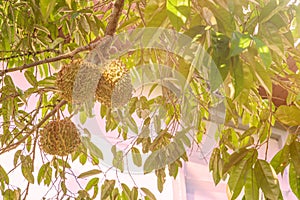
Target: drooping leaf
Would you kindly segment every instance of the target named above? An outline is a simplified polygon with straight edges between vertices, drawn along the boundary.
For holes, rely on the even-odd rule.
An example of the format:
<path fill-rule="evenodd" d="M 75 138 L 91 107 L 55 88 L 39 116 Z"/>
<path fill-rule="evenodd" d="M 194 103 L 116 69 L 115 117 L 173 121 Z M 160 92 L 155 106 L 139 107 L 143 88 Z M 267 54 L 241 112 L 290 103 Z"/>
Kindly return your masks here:
<path fill-rule="evenodd" d="M 249 164 L 249 160 L 248 159 L 244 159 L 237 165 L 233 168 L 230 174 L 229 180 L 228 181 L 228 185 L 231 191 L 232 195 L 231 199 L 236 199 L 240 193 L 245 183 L 245 177 L 246 173 L 250 166 Z"/>
<path fill-rule="evenodd" d="M 125 197 L 129 199 L 131 198 L 131 192 L 129 188 L 126 184 L 122 183 L 121 186 L 123 191 L 121 192 L 124 193 Z"/>
<path fill-rule="evenodd" d="M 254 72 L 256 76 L 260 83 L 269 95 L 272 95 L 272 81 L 269 73 L 258 63 L 256 63 L 254 70 Z"/>
<path fill-rule="evenodd" d="M 296 141 L 295 141 L 290 144 L 290 152 L 291 162 L 294 164 L 296 173 L 297 173 L 297 176 L 300 177 L 300 167 L 297 166 L 300 166 L 300 142 Z"/>
<path fill-rule="evenodd" d="M 40 6 L 41 12 L 43 16 L 43 20 L 46 21 L 48 21 L 48 18 L 53 11 L 56 3 L 56 0 L 41 0 L 40 2 Z"/>
<path fill-rule="evenodd" d="M 142 187 L 141 190 L 146 194 L 149 199 L 150 200 L 156 200 L 156 197 L 154 195 L 149 189 Z"/>
<path fill-rule="evenodd" d="M 259 189 L 257 181 L 255 176 L 254 171 L 253 169 L 250 169 L 247 174 L 245 185 L 245 199 L 259 199 Z"/>
<path fill-rule="evenodd" d="M 91 170 L 84 172 L 77 176 L 79 177 L 76 178 L 84 178 L 95 175 L 102 173 L 102 171 L 98 169 L 94 169 L 92 170 Z"/>
<path fill-rule="evenodd" d="M 261 14 L 259 18 L 261 23 L 267 22 L 269 19 L 282 10 L 285 9 L 286 5 L 291 1 L 287 0 L 280 0 L 278 1 L 269 1 L 262 9 Z"/>
<path fill-rule="evenodd" d="M 234 152 L 234 153 L 230 155 L 228 162 L 224 163 L 223 170 L 223 174 L 227 173 L 231 168 L 237 164 L 246 157 L 249 152 L 250 154 L 252 150 L 250 150 L 245 148 L 243 149 L 242 149 L 238 152 Z"/>
<path fill-rule="evenodd" d="M 278 151 L 272 159 L 270 163 L 274 169 L 277 174 L 279 173 L 283 173 L 284 169 L 288 166 L 290 157 L 290 150 L 289 146 L 285 145 L 280 151 Z"/>
<path fill-rule="evenodd" d="M 3 200 L 19 200 L 20 198 L 20 194 L 18 190 L 14 190 L 8 189 L 3 193 Z"/>
<path fill-rule="evenodd" d="M 279 183 L 275 172 L 274 170 L 269 163 L 264 160 L 258 159 L 255 165 L 254 169 L 255 177 L 259 186 L 262 190 L 265 196 L 270 199 L 279 199 L 280 193 Z"/>
<path fill-rule="evenodd" d="M 102 186 L 101 187 L 101 199 L 106 199 L 112 192 L 114 188 L 115 184 L 115 180 L 105 180 Z"/>
<path fill-rule="evenodd" d="M 281 106 L 279 106 L 275 113 L 275 117 L 282 123 L 289 126 L 296 126 L 300 125 L 300 109 L 293 105 L 289 106 L 283 105 Z"/>
<path fill-rule="evenodd" d="M 142 158 L 140 152 L 137 148 L 133 147 L 132 148 L 131 150 L 132 156 L 133 161 L 136 166 L 141 166 L 142 164 Z"/>
<path fill-rule="evenodd" d="M 97 185 L 99 182 L 99 178 L 97 177 L 93 178 L 87 183 L 87 184 L 85 188 L 86 191 L 89 191 L 92 187 Z"/>
<path fill-rule="evenodd" d="M 49 162 L 44 164 L 43 164 L 39 170 L 37 178 L 38 184 L 40 184 L 43 179 L 44 179 L 46 171 L 48 170 L 50 163 Z"/>
<path fill-rule="evenodd" d="M 29 156 L 21 156 L 22 160 L 21 170 L 23 175 L 28 182 L 32 184 L 34 183 L 34 177 L 32 171 L 33 173 L 32 158 Z"/>
<path fill-rule="evenodd" d="M 215 185 L 217 185 L 221 179 L 220 170 L 219 172 L 220 166 L 219 167 L 220 162 L 219 162 L 221 159 L 220 154 L 220 150 L 217 148 L 214 149 L 209 162 L 209 171 L 212 171 L 213 173 L 213 178 Z"/>
<path fill-rule="evenodd" d="M 234 62 L 233 63 L 233 76 L 234 92 L 234 97 L 236 98 L 242 91 L 245 87 L 244 86 L 244 77 L 243 66 L 239 59 L 236 58 Z"/>
<path fill-rule="evenodd" d="M 254 37 L 254 39 L 256 46 L 257 49 L 260 57 L 261 57 L 262 60 L 264 65 L 266 68 L 267 69 L 269 68 L 272 62 L 272 59 L 270 51 L 268 47 L 264 42 L 259 39 Z"/>
<path fill-rule="evenodd" d="M 123 173 L 124 169 L 124 164 L 123 151 L 117 151 L 115 155 L 114 156 L 112 163 L 115 168 L 116 166 L 116 168 L 121 170 Z"/>
<path fill-rule="evenodd" d="M 234 31 L 231 39 L 230 56 L 234 56 L 238 55 L 246 49 L 248 48 L 251 43 L 252 40 L 249 35 L 246 35 L 236 31 Z"/>
<path fill-rule="evenodd" d="M 0 164 L 0 180 L 6 182 L 4 183 L 9 184 L 9 179 L 8 175 L 2 166 Z"/>
<path fill-rule="evenodd" d="M 289 181 L 290 187 L 295 195 L 296 195 L 297 198 L 300 199 L 300 176 L 298 175 L 297 175 L 295 167 L 293 163 L 290 164 L 289 173 Z"/>
<path fill-rule="evenodd" d="M 186 22 L 189 16 L 190 12 L 190 4 L 189 0 L 167 0 L 166 9 L 167 7 L 167 13 L 170 20 L 172 24 L 176 29 L 178 32 Z"/>

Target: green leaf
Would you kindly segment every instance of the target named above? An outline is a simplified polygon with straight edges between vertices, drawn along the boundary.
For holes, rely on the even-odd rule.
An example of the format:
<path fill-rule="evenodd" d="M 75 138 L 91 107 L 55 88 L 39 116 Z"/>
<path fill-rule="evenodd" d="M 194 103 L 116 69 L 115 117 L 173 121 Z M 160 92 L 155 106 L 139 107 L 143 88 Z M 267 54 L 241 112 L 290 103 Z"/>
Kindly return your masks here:
<path fill-rule="evenodd" d="M 216 186 L 220 181 L 221 179 L 220 170 L 219 172 L 220 166 L 218 166 L 222 163 L 218 162 L 221 160 L 220 154 L 220 150 L 217 148 L 214 149 L 209 162 L 209 171 L 213 171 L 213 179 Z"/>
<path fill-rule="evenodd" d="M 138 191 L 137 187 L 133 187 L 133 189 L 131 191 L 130 199 L 133 200 L 137 200 L 138 198 Z"/>
<path fill-rule="evenodd" d="M 0 164 L 0 181 L 2 182 L 3 181 L 7 184 L 9 184 L 9 179 L 8 175 L 2 166 Z"/>
<path fill-rule="evenodd" d="M 165 170 L 163 167 L 162 169 L 156 170 L 155 175 L 156 173 L 157 179 L 157 187 L 159 192 L 162 192 L 163 190 L 163 186 L 166 180 L 165 178 L 166 178 Z"/>
<path fill-rule="evenodd" d="M 287 4 L 291 1 L 287 0 L 280 0 L 276 1 L 271 1 L 263 7 L 259 17 L 260 23 L 262 24 L 270 19 L 276 14 L 277 14 L 281 11 L 286 8 Z"/>
<path fill-rule="evenodd" d="M 128 127 L 135 133 L 137 134 L 138 132 L 138 127 L 134 119 L 130 116 L 128 116 L 127 118 L 126 116 L 125 122 Z"/>
<path fill-rule="evenodd" d="M 275 113 L 275 117 L 282 123 L 289 126 L 296 126 L 300 125 L 300 109 L 297 107 L 293 105 L 289 106 L 284 105 L 280 106 L 279 106 Z"/>
<path fill-rule="evenodd" d="M 11 76 L 7 75 L 4 77 L 4 82 L 6 86 L 14 88 L 15 87 L 13 79 L 12 80 Z"/>
<path fill-rule="evenodd" d="M 279 199 L 280 194 L 280 190 L 278 180 L 275 172 L 269 163 L 264 160 L 258 159 L 256 163 L 255 164 L 254 170 L 256 179 L 259 186 L 262 190 L 266 198 L 273 199 Z"/>
<path fill-rule="evenodd" d="M 51 34 L 49 30 L 45 27 L 41 25 L 37 24 L 34 24 L 34 28 L 47 34 L 48 35 L 50 35 Z"/>
<path fill-rule="evenodd" d="M 169 18 L 172 24 L 176 29 L 178 32 L 186 22 L 189 16 L 190 12 L 190 1 L 188 0 L 167 0 L 167 4 L 166 5 L 168 18 Z"/>
<path fill-rule="evenodd" d="M 76 178 L 84 178 L 98 174 L 102 173 L 102 171 L 97 169 L 92 169 L 94 170 L 90 170 L 82 173 Z"/>
<path fill-rule="evenodd" d="M 149 155 L 145 161 L 143 168 L 144 168 L 144 173 L 148 173 L 152 171 L 157 167 L 156 164 L 158 157 L 157 159 L 158 155 L 158 153 L 159 152 L 155 151 L 153 152 Z M 145 141 L 147 141 L 147 139 L 142 140 Z"/>
<path fill-rule="evenodd" d="M 87 113 L 85 111 L 81 111 L 79 114 L 80 123 L 83 124 L 86 122 L 87 118 Z"/>
<path fill-rule="evenodd" d="M 221 30 L 225 32 L 228 36 L 232 34 L 233 30 L 235 30 L 235 21 L 232 14 L 221 5 L 219 4 L 215 4 L 211 1 L 200 1 L 198 2 L 201 7 L 205 7 L 212 11 L 213 14 L 217 21 L 218 27 Z"/>
<path fill-rule="evenodd" d="M 44 184 L 48 186 L 50 185 L 52 178 L 52 169 L 49 165 L 46 169 L 45 175 L 44 178 Z"/>
<path fill-rule="evenodd" d="M 99 182 L 99 178 L 95 177 L 96 178 L 92 178 L 87 184 L 85 188 L 86 191 L 89 191 L 92 187 L 97 185 Z"/>
<path fill-rule="evenodd" d="M 158 27 L 162 25 L 165 21 L 167 18 L 167 12 L 166 8 L 165 1 L 156 0 L 152 0 L 148 2 L 144 12 L 146 25 L 149 27 Z"/>
<path fill-rule="evenodd" d="M 254 37 L 255 38 L 253 38 L 256 44 L 256 47 L 265 67 L 268 69 L 270 66 L 272 62 L 272 59 L 270 51 L 268 47 L 264 42 L 259 39 Z"/>
<path fill-rule="evenodd" d="M 84 165 L 85 164 L 87 160 L 87 156 L 86 153 L 82 153 L 79 157 L 79 160 L 82 165 Z"/>
<path fill-rule="evenodd" d="M 233 194 L 231 198 L 232 199 L 236 199 L 240 193 L 244 185 L 245 181 L 245 175 L 250 166 L 249 164 L 250 164 L 248 159 L 245 159 L 242 161 L 232 169 L 228 182 L 228 185 Z"/>
<path fill-rule="evenodd" d="M 48 170 L 50 163 L 49 162 L 47 163 L 42 165 L 38 173 L 37 180 L 39 185 L 41 183 L 42 179 L 44 179 L 46 171 Z"/>
<path fill-rule="evenodd" d="M 97 158 L 102 159 L 103 159 L 103 154 L 99 148 L 93 143 L 92 143 L 88 137 L 82 137 L 82 142 L 86 148 L 90 151 L 90 155 L 91 154 Z"/>
<path fill-rule="evenodd" d="M 64 196 L 67 192 L 67 188 L 64 180 L 63 182 L 62 180 L 61 184 L 61 188 L 63 192 Z"/>
<path fill-rule="evenodd" d="M 156 197 L 154 195 L 149 189 L 145 188 L 142 187 L 141 190 L 146 194 L 144 195 L 148 195 L 146 196 L 151 200 L 156 200 Z"/>
<path fill-rule="evenodd" d="M 228 162 L 225 162 L 223 167 L 223 171 L 222 173 L 224 174 L 228 172 L 231 168 L 237 164 L 246 157 L 248 153 L 252 153 L 250 152 L 254 150 L 250 150 L 245 148 L 243 149 L 242 149 L 238 152 L 234 152 L 234 153 L 230 155 Z"/>
<path fill-rule="evenodd" d="M 121 185 L 123 192 L 126 197 L 126 198 L 131 199 L 131 192 L 129 188 L 126 184 L 122 183 Z"/>
<path fill-rule="evenodd" d="M 254 70 L 256 76 L 260 83 L 269 95 L 272 95 L 272 81 L 269 73 L 258 63 L 256 63 Z"/>
<path fill-rule="evenodd" d="M 123 155 L 123 151 L 117 151 L 116 154 L 115 154 L 112 162 L 113 166 L 119 169 L 123 172 L 124 170 L 124 162 Z"/>
<path fill-rule="evenodd" d="M 69 9 L 72 9 L 72 0 L 65 0 L 66 4 L 68 5 Z"/>
<path fill-rule="evenodd" d="M 14 190 L 8 189 L 3 193 L 3 200 L 19 200 L 20 198 L 20 192 L 18 190 Z"/>
<path fill-rule="evenodd" d="M 292 163 L 290 164 L 289 173 L 289 181 L 290 187 L 295 195 L 296 195 L 299 200 L 300 198 L 300 176 L 298 175 L 297 175 L 294 164 Z"/>
<path fill-rule="evenodd" d="M 22 152 L 22 150 L 18 150 L 18 152 L 17 150 L 14 156 L 14 166 L 16 167 L 18 161 Z M 1 177 L 0 179 L 1 181 Z"/>
<path fill-rule="evenodd" d="M 236 32 L 233 32 L 231 40 L 230 55 L 230 56 L 234 56 L 238 55 L 250 46 L 252 40 L 250 36 L 245 34 L 240 33 L 235 31 Z"/>
<path fill-rule="evenodd" d="M 233 81 L 235 93 L 234 94 L 235 99 L 242 91 L 245 87 L 244 86 L 244 77 L 243 66 L 239 59 L 237 58 L 236 58 L 233 64 Z"/>
<path fill-rule="evenodd" d="M 115 180 L 105 180 L 101 188 L 101 199 L 106 199 L 112 192 L 114 188 L 115 184 Z"/>
<path fill-rule="evenodd" d="M 299 155 L 300 149 L 300 142 L 295 141 L 290 144 L 290 153 L 291 161 L 294 165 L 295 167 L 296 165 L 295 170 L 296 172 L 298 177 L 300 177 L 300 167 L 297 166 L 300 166 L 300 153 Z"/>
<path fill-rule="evenodd" d="M 253 169 L 250 169 L 247 174 L 245 185 L 245 199 L 259 199 L 259 189 L 255 175 Z"/>
<path fill-rule="evenodd" d="M 99 189 L 98 185 L 95 185 L 94 188 L 94 192 L 92 198 L 92 199 L 96 199 L 96 198 L 98 194 Z"/>
<path fill-rule="evenodd" d="M 274 169 L 277 174 L 281 172 L 282 173 L 283 173 L 285 168 L 286 168 L 289 163 L 290 155 L 290 150 L 289 146 L 285 145 L 281 150 L 276 153 L 276 154 L 272 159 L 270 163 Z"/>
<path fill-rule="evenodd" d="M 40 10 L 43 16 L 43 20 L 46 21 L 48 21 L 48 19 L 50 15 L 53 11 L 56 3 L 56 0 L 40 0 Z"/>
<path fill-rule="evenodd" d="M 21 156 L 22 161 L 21 170 L 23 175 L 28 182 L 32 184 L 34 183 L 34 177 L 32 173 L 33 169 L 32 162 L 32 160 L 30 156 Z"/>
<path fill-rule="evenodd" d="M 134 147 L 133 146 L 131 150 L 132 156 L 133 161 L 136 166 L 141 166 L 142 164 L 142 159 L 139 149 L 138 149 Z"/>

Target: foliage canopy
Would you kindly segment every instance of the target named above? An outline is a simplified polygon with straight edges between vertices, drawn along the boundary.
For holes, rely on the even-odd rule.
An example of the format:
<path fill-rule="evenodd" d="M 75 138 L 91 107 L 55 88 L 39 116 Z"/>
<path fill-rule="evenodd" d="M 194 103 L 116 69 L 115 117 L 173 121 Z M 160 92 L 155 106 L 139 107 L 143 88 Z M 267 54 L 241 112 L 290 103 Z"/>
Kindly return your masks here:
<path fill-rule="evenodd" d="M 122 54 L 119 59 L 123 61 L 128 69 L 133 69 L 137 66 L 151 66 L 143 68 L 150 77 L 153 70 L 153 63 L 168 66 L 184 77 L 197 100 L 196 104 L 184 111 L 181 106 L 185 99 L 179 99 L 166 88 L 162 88 L 162 93 L 154 97 L 143 94 L 134 94 L 128 103 L 126 118 L 120 119 L 114 109 L 101 105 L 99 113 L 105 122 L 105 129 L 107 133 L 114 131 L 120 134 L 116 137 L 121 141 L 130 141 L 126 151 L 119 150 L 116 143 L 110 150 L 113 155 L 111 170 L 116 170 L 118 174 L 124 171 L 125 159 L 130 154 L 136 167 L 142 167 L 145 173 L 154 172 L 157 177 L 157 188 L 161 192 L 167 176 L 177 177 L 178 170 L 188 159 L 186 149 L 199 145 L 206 131 L 205 123 L 212 118 L 209 110 L 214 102 L 212 90 L 218 89 L 217 93 L 224 95 L 225 115 L 224 123 L 219 126 L 218 143 L 210 158 L 209 169 L 216 184 L 225 179 L 229 187 L 229 197 L 234 200 L 242 193 L 245 199 L 259 199 L 260 191 L 268 199 L 283 199 L 277 176 L 289 168 L 289 185 L 296 197 L 300 198 L 300 143 L 299 139 L 300 113 L 300 77 L 299 70 L 300 8 L 297 3 L 289 0 L 212 0 L 208 1 L 186 0 L 179 1 L 173 0 L 160 1 L 156 0 L 77 1 L 69 0 L 0 0 L 0 60 L 1 64 L 0 77 L 0 120 L 1 124 L 0 141 L 0 156 L 6 154 L 14 154 L 13 169 L 4 168 L 0 162 L 0 189 L 4 199 L 25 199 L 32 184 L 57 186 L 57 196 L 61 198 L 92 199 L 96 198 L 100 190 L 102 199 L 156 199 L 151 190 L 137 186 L 130 187 L 118 180 L 108 179 L 101 180 L 97 175 L 107 173 L 101 169 L 101 163 L 105 155 L 102 149 L 91 141 L 89 130 L 83 129 L 82 145 L 69 156 L 64 157 L 48 155 L 42 151 L 38 154 L 40 132 L 49 121 L 75 116 L 78 112 L 83 125 L 91 116 L 88 109 L 78 109 L 73 104 L 62 99 L 55 83 L 58 70 L 75 60 L 84 59 L 97 43 L 107 36 L 142 28 L 156 27 L 174 30 L 191 38 L 194 44 L 201 45 L 216 65 L 220 78 L 210 78 L 209 83 L 204 79 L 203 74 L 193 71 L 192 64 L 182 57 L 161 49 L 140 49 Z M 268 158 L 268 147 L 274 125 L 288 131 L 288 136 L 282 149 L 272 158 Z M 160 149 L 170 152 L 185 150 L 177 157 L 157 169 L 156 162 L 159 156 L 165 155 L 161 160 L 166 160 L 168 155 L 155 153 Z M 69 175 L 79 179 L 89 179 L 80 191 L 70 191 L 66 182 Z M 19 169 L 28 183 L 25 189 L 11 183 L 10 174 Z M 83 165 L 90 161 L 94 168 L 81 174 L 72 174 L 72 164 L 78 161 Z M 182 118 L 189 119 L 187 123 L 196 123 L 196 128 L 192 132 L 180 123 Z M 23 76 L 30 86 L 24 89 L 17 84 L 18 75 Z M 184 113 L 195 114 L 201 116 L 196 122 Z M 264 157 L 258 156 L 258 152 L 262 147 L 267 149 Z M 235 130 L 240 126 L 247 126 L 246 130 L 242 132 Z M 149 92 L 154 91 L 158 84 L 153 84 Z M 42 165 L 35 160 L 40 156 L 42 160 Z M 145 160 L 141 157 L 145 154 L 151 155 Z M 150 131 L 154 133 L 155 137 L 150 137 Z"/>

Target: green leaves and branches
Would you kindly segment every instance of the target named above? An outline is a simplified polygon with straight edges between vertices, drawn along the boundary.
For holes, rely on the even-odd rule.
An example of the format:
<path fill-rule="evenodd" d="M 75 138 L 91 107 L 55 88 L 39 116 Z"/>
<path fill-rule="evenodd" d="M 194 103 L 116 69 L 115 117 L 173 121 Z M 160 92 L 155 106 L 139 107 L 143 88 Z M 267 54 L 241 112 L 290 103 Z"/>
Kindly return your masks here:
<path fill-rule="evenodd" d="M 216 185 L 224 180 L 228 186 L 228 198 L 259 199 L 262 195 L 267 199 L 283 199 L 278 178 L 288 170 L 290 190 L 300 199 L 300 142 L 299 138 L 300 116 L 300 81 L 299 68 L 300 8 L 296 1 L 284 0 L 231 0 L 212 0 L 208 1 L 188 0 L 122 0 L 110 1 L 90 0 L 84 1 L 62 0 L 0 0 L 0 161 L 0 192 L 4 199 L 26 199 L 30 191 L 32 185 L 46 186 L 50 189 L 45 194 L 45 198 L 51 198 L 50 193 L 54 191 L 56 198 L 67 199 L 156 199 L 154 192 L 143 186 L 137 185 L 130 174 L 130 181 L 123 183 L 118 176 L 126 171 L 129 160 L 146 174 L 151 172 L 157 176 L 157 190 L 162 193 L 167 176 L 176 178 L 180 169 L 189 158 L 189 150 L 196 146 L 201 146 L 202 137 L 206 135 L 206 125 L 213 117 L 209 110 L 215 105 L 215 94 L 222 96 L 225 109 L 224 123 L 220 124 L 216 137 L 218 141 L 211 155 L 208 168 Z M 154 82 L 146 89 L 140 88 L 133 95 L 122 112 L 102 104 L 97 111 L 103 121 L 103 130 L 119 141 L 108 149 L 104 149 L 92 142 L 93 130 L 77 127 L 82 134 L 81 143 L 75 151 L 67 156 L 48 155 L 40 146 L 40 138 L 44 128 L 50 121 L 73 117 L 79 113 L 81 124 L 87 122 L 92 115 L 87 108 L 78 108 L 63 98 L 56 84 L 56 79 L 62 67 L 81 59 L 85 59 L 103 41 L 109 40 L 111 36 L 134 30 L 153 27 L 173 30 L 191 39 L 192 43 L 202 47 L 210 58 L 206 63 L 214 63 L 216 67 L 211 69 L 208 77 L 195 70 L 189 54 L 178 55 L 173 52 L 184 52 L 186 49 L 177 49 L 175 44 L 171 50 L 150 48 L 131 50 L 119 56 L 129 70 L 133 70 L 133 81 L 142 80 L 144 75 Z M 162 86 L 156 72 L 160 72 L 157 65 L 167 66 L 171 69 L 168 75 L 178 74 L 186 80 L 185 84 L 190 88 L 191 96 L 176 96 L 176 80 L 168 79 L 169 87 Z M 282 148 L 273 157 L 269 156 L 271 138 L 275 137 L 272 131 L 274 127 L 284 130 L 288 134 Z M 26 184 L 23 188 L 11 178 L 14 173 L 20 173 Z M 106 159 L 105 151 L 112 153 L 111 167 L 105 168 L 102 161 Z M 156 33 L 142 39 L 146 45 L 158 37 Z M 80 174 L 75 170 L 78 164 L 90 167 Z M 73 179 L 79 190 L 72 191 L 68 180 Z M 11 165 L 2 164 L 7 156 L 12 158 Z M 195 50 L 192 55 L 198 58 L 204 55 Z M 108 175 L 112 171 L 116 172 L 115 180 Z M 142 66 L 143 73 L 138 73 L 137 66 Z M 164 41 L 176 44 L 176 41 Z M 119 149 L 120 145 L 126 148 Z"/>

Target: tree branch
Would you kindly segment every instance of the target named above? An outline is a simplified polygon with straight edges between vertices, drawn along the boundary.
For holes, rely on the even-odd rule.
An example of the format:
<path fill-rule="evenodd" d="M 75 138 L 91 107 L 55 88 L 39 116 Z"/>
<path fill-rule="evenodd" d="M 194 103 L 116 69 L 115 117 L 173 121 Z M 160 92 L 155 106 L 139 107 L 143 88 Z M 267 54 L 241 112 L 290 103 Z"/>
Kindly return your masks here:
<path fill-rule="evenodd" d="M 52 49 L 46 49 L 38 51 L 34 52 L 32 51 L 24 52 L 19 54 L 13 55 L 8 57 L 0 58 L 0 61 L 4 61 L 15 58 L 20 57 L 22 57 L 27 56 L 40 54 L 48 52 L 60 53 L 58 50 Z M 10 52 L 15 53 L 14 51 L 10 51 Z M 7 52 L 5 51 L 0 51 L 1 52 Z"/>
<path fill-rule="evenodd" d="M 124 0 L 116 0 L 114 4 L 113 11 L 112 9 L 112 14 L 110 15 L 109 22 L 106 28 L 105 35 L 113 35 L 115 33 L 118 23 L 120 17 L 124 6 Z"/>
<path fill-rule="evenodd" d="M 47 63 L 49 63 L 57 61 L 64 59 L 71 58 L 78 53 L 85 51 L 91 50 L 91 49 L 95 48 L 95 47 L 98 43 L 98 42 L 96 43 L 91 43 L 85 46 L 80 47 L 68 53 L 57 56 L 58 57 L 49 58 L 35 62 L 29 64 L 25 64 L 19 67 L 12 68 L 1 70 L 0 71 L 0 76 L 3 76 L 4 74 L 13 72 L 17 71 L 21 71 L 25 69 L 26 69 L 39 65 Z"/>

